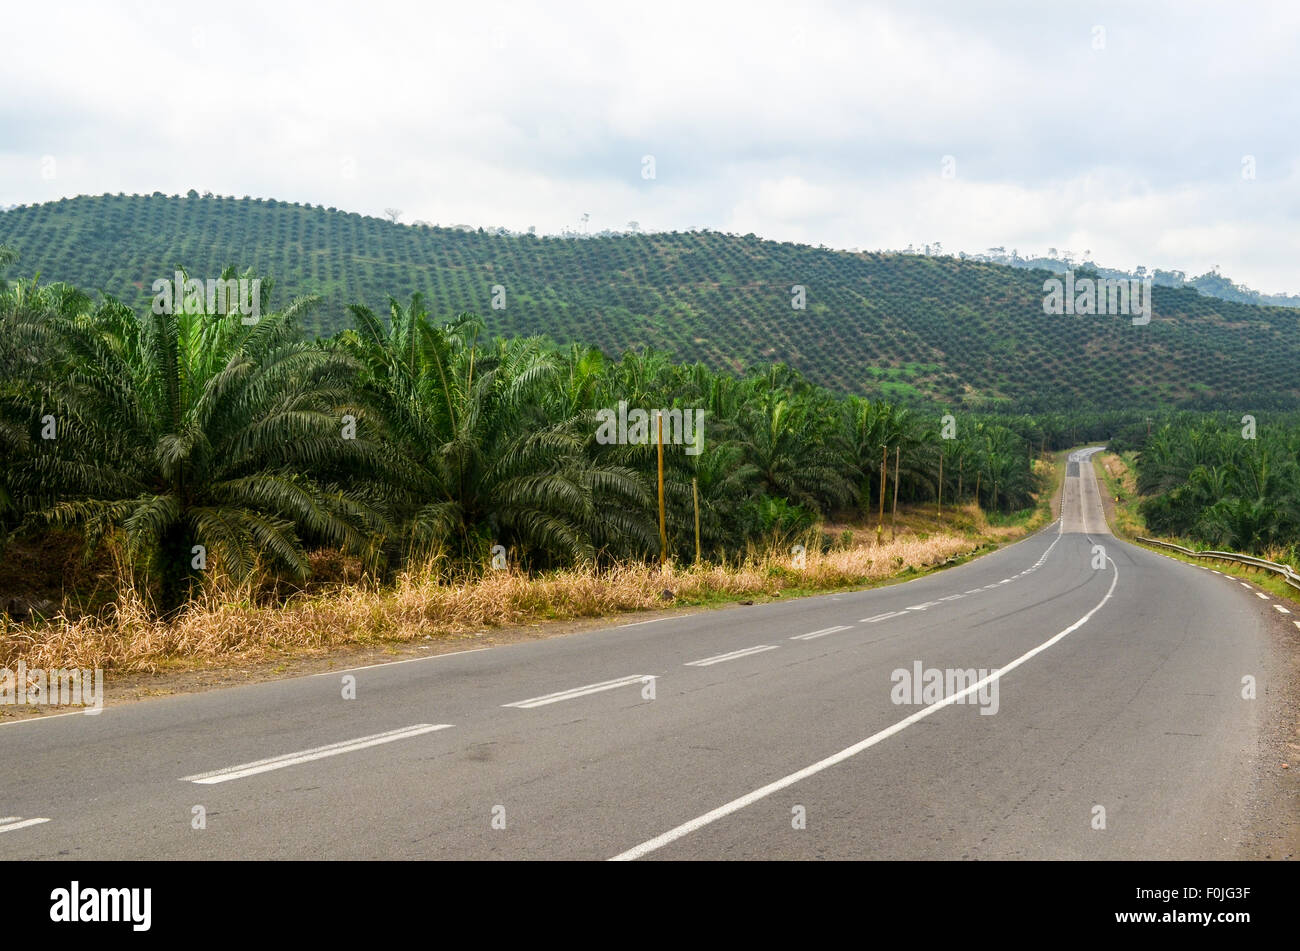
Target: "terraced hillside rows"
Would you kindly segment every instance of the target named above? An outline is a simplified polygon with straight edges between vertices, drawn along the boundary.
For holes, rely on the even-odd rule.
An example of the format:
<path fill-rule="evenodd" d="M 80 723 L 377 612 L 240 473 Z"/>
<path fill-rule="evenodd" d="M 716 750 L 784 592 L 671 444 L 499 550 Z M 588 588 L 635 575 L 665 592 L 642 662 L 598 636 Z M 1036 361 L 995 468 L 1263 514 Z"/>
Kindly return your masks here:
<path fill-rule="evenodd" d="M 431 313 L 448 316 L 467 310 L 483 315 L 492 334 L 538 334 L 597 346 L 614 356 L 628 348 L 657 347 L 682 360 L 739 370 L 758 362 L 786 361 L 813 381 L 838 391 L 971 407 L 1006 403 L 1025 410 L 1176 405 L 1245 411 L 1300 406 L 1300 314 L 1296 310 L 1238 304 L 1183 289 L 1154 288 L 1154 318 L 1144 327 L 1118 316 L 1048 316 L 1043 313 L 1043 282 L 1050 274 L 946 257 L 846 252 L 712 232 L 612 235 L 578 239 L 404 225 L 336 210 L 267 200 L 202 197 L 192 191 L 188 197 L 105 195 L 20 207 L 0 214 L 0 241 L 19 253 L 13 273 L 103 290 L 138 306 L 149 299 L 151 284 L 183 265 L 192 276 L 215 277 L 229 264 L 274 279 L 274 307 L 304 293 L 324 299 L 306 323 L 319 335 L 342 330 L 350 302 L 383 309 L 387 295 L 426 294 Z M 805 289 L 805 307 L 795 308 L 795 284 Z"/>

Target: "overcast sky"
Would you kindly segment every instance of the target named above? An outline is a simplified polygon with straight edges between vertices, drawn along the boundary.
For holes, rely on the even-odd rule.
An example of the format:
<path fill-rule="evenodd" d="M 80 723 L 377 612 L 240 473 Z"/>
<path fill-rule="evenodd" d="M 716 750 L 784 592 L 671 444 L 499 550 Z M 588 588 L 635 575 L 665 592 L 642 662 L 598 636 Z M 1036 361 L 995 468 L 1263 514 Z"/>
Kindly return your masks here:
<path fill-rule="evenodd" d="M 794 2 L 472 3 L 160 3 L 18 3 L 5 8 L 5 53 L 0 58 L 0 206 L 82 194 L 203 191 L 308 202 L 376 215 L 395 206 L 404 220 L 560 231 L 590 214 L 589 229 L 717 229 L 842 248 L 878 249 L 940 242 L 946 251 L 1069 249 L 1111 267 L 1158 266 L 1199 274 L 1213 267 L 1263 292 L 1300 292 L 1300 3 L 1026 3 L 821 3 L 791 11 Z"/>

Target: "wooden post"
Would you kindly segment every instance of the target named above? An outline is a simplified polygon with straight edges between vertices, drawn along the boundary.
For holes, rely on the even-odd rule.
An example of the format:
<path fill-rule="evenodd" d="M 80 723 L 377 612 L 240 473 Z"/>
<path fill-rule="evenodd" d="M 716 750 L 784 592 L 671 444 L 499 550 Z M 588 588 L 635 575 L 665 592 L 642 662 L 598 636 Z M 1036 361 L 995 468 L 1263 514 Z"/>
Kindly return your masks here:
<path fill-rule="evenodd" d="M 938 489 L 938 504 L 937 517 L 941 519 L 942 513 L 942 501 L 943 471 L 944 453 L 941 447 L 939 466 Z"/>
<path fill-rule="evenodd" d="M 882 457 L 881 480 L 879 508 L 877 538 L 877 547 L 881 544 L 883 528 L 883 514 L 886 486 L 888 474 L 887 457 L 887 446 L 882 446 Z"/>
<path fill-rule="evenodd" d="M 664 494 L 664 487 L 662 413 L 656 409 L 658 469 L 658 488 L 659 522 L 661 545 L 661 565 L 666 564 L 667 554 L 666 520 Z"/>
<path fill-rule="evenodd" d="M 899 463 L 901 455 L 901 445 L 896 448 L 895 478 L 894 483 L 893 501 L 891 517 L 891 541 L 896 538 L 896 524 L 897 506 L 899 482 Z"/>
<path fill-rule="evenodd" d="M 699 506 L 698 483 L 697 477 L 693 477 L 692 481 L 694 508 L 695 552 L 695 562 L 698 566 L 701 560 L 700 539 L 700 523 Z"/>

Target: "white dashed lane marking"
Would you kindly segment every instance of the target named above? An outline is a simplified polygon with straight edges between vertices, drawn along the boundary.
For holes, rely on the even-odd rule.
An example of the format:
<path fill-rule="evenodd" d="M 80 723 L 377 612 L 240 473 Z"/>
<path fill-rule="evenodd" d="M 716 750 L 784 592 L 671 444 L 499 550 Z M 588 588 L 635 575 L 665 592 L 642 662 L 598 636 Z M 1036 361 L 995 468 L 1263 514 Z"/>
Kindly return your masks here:
<path fill-rule="evenodd" d="M 637 683 L 643 683 L 652 678 L 647 675 L 640 674 L 588 685 L 502 705 L 504 707 L 512 707 L 522 709 L 528 709 L 576 698 Z"/>
<path fill-rule="evenodd" d="M 199 784 L 215 784 L 342 754 L 450 728 L 451 724 L 417 724 L 395 730 L 259 760 L 181 778 L 182 780 Z"/>
<path fill-rule="evenodd" d="M 776 649 L 777 645 L 760 645 L 685 663 L 684 666 L 702 667 L 737 659 L 759 653 Z"/>
<path fill-rule="evenodd" d="M 6 833 L 48 822 L 50 818 L 39 818 L 23 819 L 20 817 L 13 816 L 0 818 L 0 833 Z"/>
<path fill-rule="evenodd" d="M 789 639 L 798 640 L 812 640 L 830 634 L 849 629 L 849 625 L 839 625 L 803 634 L 793 636 Z"/>

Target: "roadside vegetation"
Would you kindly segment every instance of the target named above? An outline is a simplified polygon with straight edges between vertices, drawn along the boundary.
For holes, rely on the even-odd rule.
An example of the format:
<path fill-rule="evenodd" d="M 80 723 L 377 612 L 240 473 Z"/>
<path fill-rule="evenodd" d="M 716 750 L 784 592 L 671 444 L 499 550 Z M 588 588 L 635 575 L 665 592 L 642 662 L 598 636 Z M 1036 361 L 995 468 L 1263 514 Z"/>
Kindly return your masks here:
<path fill-rule="evenodd" d="M 1254 551 L 1246 547 L 1211 543 L 1194 531 L 1184 534 L 1157 531 L 1148 525 L 1144 513 L 1154 507 L 1155 497 L 1145 497 L 1137 491 L 1138 453 L 1131 451 L 1099 454 L 1093 460 L 1100 481 L 1114 504 L 1110 517 L 1112 531 L 1131 542 L 1140 537 L 1153 538 L 1196 551 L 1215 550 L 1247 554 L 1299 568 L 1295 545 L 1256 545 Z M 1300 592 L 1278 576 L 1268 571 L 1228 561 L 1196 558 L 1156 546 L 1147 546 L 1158 553 L 1190 563 L 1210 567 L 1224 574 L 1246 580 L 1277 597 L 1300 603 Z"/>
<path fill-rule="evenodd" d="M 1300 566 L 1300 415 L 1262 414 L 1177 414 L 1156 422 L 1148 432 L 1132 431 L 1111 446 L 1122 454 L 1121 459 L 1106 462 L 1107 471 L 1119 467 L 1127 473 L 1112 495 L 1120 494 L 1128 504 L 1125 516 L 1139 533 L 1179 542 L 1186 547 L 1230 550 Z"/>
<path fill-rule="evenodd" d="M 948 562 L 998 538 L 1017 537 L 1040 512 L 1043 481 L 1035 460 L 1048 435 L 1022 420 L 953 416 L 830 394 L 779 363 L 735 375 L 674 363 L 658 352 L 627 352 L 615 360 L 591 348 L 556 346 L 541 338 L 489 338 L 473 314 L 437 322 L 418 295 L 381 315 L 353 306 L 350 328 L 322 341 L 306 337 L 300 320 L 317 303 L 307 297 L 249 323 L 234 314 L 138 312 L 111 298 L 96 301 L 68 285 L 9 280 L 0 285 L 0 505 L 0 665 L 21 657 L 146 668 L 170 657 L 414 636 L 529 617 L 583 617 L 656 605 L 865 585 Z M 601 422 L 623 408 L 697 413 L 694 439 L 664 437 L 664 535 L 658 525 L 658 446 L 647 432 L 600 440 Z"/>
<path fill-rule="evenodd" d="M 910 577 L 978 551 L 981 545 L 954 533 L 922 537 L 910 533 L 883 544 L 809 552 L 801 568 L 786 554 L 757 552 L 737 563 L 666 567 L 635 561 L 606 568 L 560 568 L 533 576 L 510 570 L 452 577 L 439 573 L 436 564 L 404 569 L 391 584 L 358 583 L 323 586 L 276 603 L 260 602 L 250 589 L 208 589 L 172 619 L 159 618 L 137 592 L 125 590 L 107 614 L 72 619 L 62 615 L 38 627 L 10 628 L 0 664 L 12 666 L 20 657 L 30 666 L 96 666 L 124 672 L 159 670 L 213 662 L 243 662 L 273 655 L 480 633 L 495 627 L 545 621 L 600 617 L 676 604 L 706 605 L 739 600 L 767 600 L 816 592 L 866 587 L 897 577 Z"/>
<path fill-rule="evenodd" d="M 875 584 L 952 562 L 1043 525 L 1061 474 L 1059 450 L 1101 439 L 1126 453 L 1110 493 L 1135 501 L 1131 526 L 1294 560 L 1297 540 L 1297 426 L 1271 422 L 1246 441 L 1212 418 L 1124 411 L 1027 414 L 960 413 L 830 392 L 781 362 L 726 373 L 650 350 L 617 353 L 535 337 L 494 337 L 473 313 L 437 318 L 422 295 L 389 300 L 386 312 L 350 306 L 347 329 L 316 339 L 302 327 L 321 302 L 308 296 L 273 310 L 271 281 L 261 281 L 258 319 L 186 307 L 172 314 L 89 295 L 66 284 L 2 278 L 14 255 L 0 248 L 0 665 L 21 658 L 148 670 L 180 659 L 413 638 L 527 620 L 591 617 L 658 606 L 773 597 Z M 664 414 L 662 531 L 655 411 Z"/>

